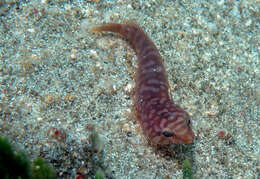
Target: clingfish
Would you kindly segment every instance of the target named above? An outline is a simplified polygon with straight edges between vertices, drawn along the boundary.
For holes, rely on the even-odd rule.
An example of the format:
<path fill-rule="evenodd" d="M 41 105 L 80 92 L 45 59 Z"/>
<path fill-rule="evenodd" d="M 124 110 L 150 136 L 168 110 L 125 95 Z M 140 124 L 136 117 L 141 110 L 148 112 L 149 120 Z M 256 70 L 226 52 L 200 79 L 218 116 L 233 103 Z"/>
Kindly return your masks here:
<path fill-rule="evenodd" d="M 120 23 L 108 23 L 103 25 L 92 28 L 90 32 L 100 32 L 105 31 L 117 33 L 126 38 L 132 45 L 137 55 L 138 60 L 136 65 L 138 65 L 136 75 L 135 98 L 134 103 L 136 111 L 136 116 L 143 130 L 145 135 L 153 145 L 183 144 L 189 144 L 193 142 L 194 138 L 194 134 L 192 130 L 190 117 L 188 113 L 178 105 L 173 103 L 170 93 L 170 89 L 167 76 L 162 59 L 155 45 L 141 27 L 134 23 L 118 24 Z"/>

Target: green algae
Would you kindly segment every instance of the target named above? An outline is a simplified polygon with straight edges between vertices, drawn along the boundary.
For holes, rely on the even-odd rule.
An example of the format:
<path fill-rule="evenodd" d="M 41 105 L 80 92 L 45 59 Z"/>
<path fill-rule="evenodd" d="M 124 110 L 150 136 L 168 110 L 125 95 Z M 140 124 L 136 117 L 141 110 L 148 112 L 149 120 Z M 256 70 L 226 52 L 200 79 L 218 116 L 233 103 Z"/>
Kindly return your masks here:
<path fill-rule="evenodd" d="M 186 158 L 183 162 L 182 168 L 183 174 L 183 179 L 192 179 L 193 178 L 192 175 L 192 166 L 191 162 L 187 159 Z"/>
<path fill-rule="evenodd" d="M 100 170 L 100 169 L 96 171 L 95 175 L 95 179 L 103 179 L 104 178 L 104 174 L 102 170 Z"/>
<path fill-rule="evenodd" d="M 0 178 L 6 179 L 11 178 L 20 178 L 24 179 L 31 178 L 31 174 L 30 167 L 31 167 L 30 162 L 27 157 L 23 152 L 19 151 L 14 151 L 11 145 L 8 141 L 8 140 L 3 137 L 0 136 Z"/>
<path fill-rule="evenodd" d="M 0 178 L 3 179 L 17 178 L 20 179 L 54 179 L 56 178 L 56 174 L 53 168 L 43 159 L 39 157 L 34 160 L 32 165 L 26 154 L 24 152 L 17 150 L 17 151 L 13 149 L 13 148 L 7 139 L 1 136 L 0 137 Z"/>
<path fill-rule="evenodd" d="M 33 162 L 32 170 L 33 176 L 33 178 L 38 179 L 54 179 L 56 178 L 56 174 L 54 170 L 45 160 L 40 157 L 37 157 Z"/>

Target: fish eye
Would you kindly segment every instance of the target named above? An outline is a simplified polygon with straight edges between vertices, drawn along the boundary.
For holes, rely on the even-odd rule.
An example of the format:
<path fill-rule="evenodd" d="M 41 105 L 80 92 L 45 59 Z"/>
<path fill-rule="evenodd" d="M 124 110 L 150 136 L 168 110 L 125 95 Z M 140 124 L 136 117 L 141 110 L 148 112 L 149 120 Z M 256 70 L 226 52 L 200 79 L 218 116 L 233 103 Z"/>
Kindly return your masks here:
<path fill-rule="evenodd" d="M 187 126 L 190 126 L 191 122 L 189 118 L 187 121 Z"/>
<path fill-rule="evenodd" d="M 163 131 L 162 134 L 166 137 L 171 137 L 175 134 L 174 133 L 167 131 Z"/>

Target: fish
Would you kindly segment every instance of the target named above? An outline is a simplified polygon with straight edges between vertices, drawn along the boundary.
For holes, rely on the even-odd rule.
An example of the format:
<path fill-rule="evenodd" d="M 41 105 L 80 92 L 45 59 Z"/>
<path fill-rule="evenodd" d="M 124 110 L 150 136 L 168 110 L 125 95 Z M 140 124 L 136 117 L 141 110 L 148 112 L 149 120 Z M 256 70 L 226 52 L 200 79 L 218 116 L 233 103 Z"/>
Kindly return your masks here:
<path fill-rule="evenodd" d="M 181 107 L 173 102 L 170 90 L 167 73 L 166 72 L 161 55 L 153 42 L 142 28 L 137 23 L 131 22 L 125 23 L 108 23 L 91 28 L 90 32 L 98 33 L 103 32 L 110 32 L 119 34 L 128 40 L 137 55 L 137 67 L 135 79 L 135 91 L 134 104 L 136 117 L 143 130 L 143 132 L 147 139 L 154 145 L 184 144 L 191 144 L 195 137 L 195 135 L 192 129 L 192 123 L 189 114 Z"/>

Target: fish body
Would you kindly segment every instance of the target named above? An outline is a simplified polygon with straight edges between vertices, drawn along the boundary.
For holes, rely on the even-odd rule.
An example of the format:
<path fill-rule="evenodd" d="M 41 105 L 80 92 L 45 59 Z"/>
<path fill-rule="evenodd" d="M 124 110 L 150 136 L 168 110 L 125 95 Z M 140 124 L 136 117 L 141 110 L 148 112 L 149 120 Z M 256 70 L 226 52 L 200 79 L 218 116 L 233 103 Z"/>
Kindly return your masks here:
<path fill-rule="evenodd" d="M 173 103 L 169 90 L 170 89 L 166 72 L 164 67 L 163 62 L 158 50 L 153 42 L 144 31 L 141 27 L 134 23 L 118 24 L 120 23 L 108 23 L 91 29 L 92 32 L 97 32 L 106 31 L 118 33 L 127 39 L 132 45 L 138 58 L 137 63 L 138 66 L 136 74 L 135 100 L 136 116 L 143 130 L 145 135 L 152 144 L 159 145 L 165 145 L 174 143 L 177 144 L 189 144 L 193 142 L 194 138 L 194 134 L 191 127 L 191 122 L 189 114 L 178 105 Z"/>

